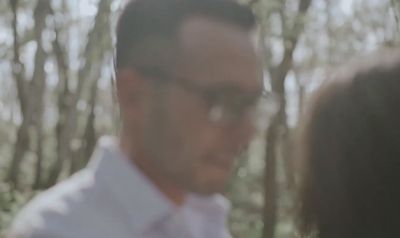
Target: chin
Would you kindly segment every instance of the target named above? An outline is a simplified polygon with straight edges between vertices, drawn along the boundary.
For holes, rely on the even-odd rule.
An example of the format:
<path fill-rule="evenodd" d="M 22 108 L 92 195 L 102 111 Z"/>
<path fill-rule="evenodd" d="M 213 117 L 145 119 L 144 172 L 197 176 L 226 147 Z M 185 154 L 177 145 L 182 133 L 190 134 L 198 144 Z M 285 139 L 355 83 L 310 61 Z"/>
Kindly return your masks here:
<path fill-rule="evenodd" d="M 191 191 L 199 194 L 208 195 L 224 192 L 227 186 L 229 179 L 231 175 L 231 170 L 227 168 L 222 168 L 215 166 L 208 166 L 207 169 L 198 170 L 193 173 L 195 176 L 191 178 L 190 184 L 187 184 Z"/>
<path fill-rule="evenodd" d="M 210 188 L 206 188 L 204 189 L 197 189 L 196 191 L 192 191 L 195 193 L 203 196 L 208 196 L 221 193 L 223 192 L 223 189 Z"/>
<path fill-rule="evenodd" d="M 221 181 L 222 180 L 214 181 L 216 180 L 211 180 L 198 186 L 195 187 L 197 187 L 194 192 L 204 195 L 210 195 L 224 192 L 225 189 L 227 184 L 225 180 Z"/>

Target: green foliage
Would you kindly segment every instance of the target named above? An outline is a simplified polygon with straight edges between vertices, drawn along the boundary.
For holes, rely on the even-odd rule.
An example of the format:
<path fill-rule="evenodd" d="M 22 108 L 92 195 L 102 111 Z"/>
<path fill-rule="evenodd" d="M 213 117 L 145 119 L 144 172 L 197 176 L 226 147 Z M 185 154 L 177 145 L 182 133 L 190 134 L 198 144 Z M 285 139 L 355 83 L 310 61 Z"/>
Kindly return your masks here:
<path fill-rule="evenodd" d="M 300 31 L 297 26 L 299 21 L 305 24 L 305 29 L 299 40 L 294 56 L 293 65 L 287 80 L 289 87 L 286 91 L 288 102 L 287 110 L 288 120 L 296 116 L 293 108 L 297 108 L 298 89 L 292 87 L 303 86 L 306 93 L 315 88 L 315 80 L 321 80 L 331 67 L 340 64 L 345 60 L 361 53 L 385 46 L 398 46 L 400 41 L 400 5 L 398 0 L 366 1 L 355 1 L 350 12 L 345 14 L 341 9 L 344 1 L 324 0 L 314 2 L 306 16 L 296 14 L 298 0 L 239 0 L 244 3 L 254 2 L 254 8 L 260 22 L 264 37 L 260 40 L 264 46 L 263 53 L 266 59 L 265 65 L 275 65 L 280 62 L 284 49 L 293 45 L 289 40 Z M 57 158 L 57 123 L 63 119 L 58 114 L 59 106 L 57 101 L 63 91 L 60 73 L 57 69 L 57 56 L 66 60 L 67 75 L 69 79 L 68 90 L 72 91 L 77 87 L 80 68 L 83 62 L 88 61 L 87 67 L 91 69 L 86 72 L 90 77 L 85 77 L 85 84 L 89 83 L 99 88 L 95 106 L 90 104 L 91 88 L 86 86 L 82 90 L 82 95 L 77 104 L 76 126 L 78 133 L 64 145 L 72 145 L 74 158 L 80 153 L 79 149 L 83 143 L 90 107 L 94 106 L 96 121 L 92 122 L 98 135 L 115 132 L 118 123 L 115 115 L 118 115 L 111 79 L 112 52 L 105 50 L 112 40 L 103 35 L 112 35 L 105 26 L 99 38 L 94 34 L 92 56 L 96 60 L 86 60 L 89 56 L 82 53 L 89 29 L 95 19 L 94 14 L 88 14 L 83 10 L 75 11 L 82 5 L 95 5 L 97 1 L 52 1 L 57 20 L 49 18 L 44 41 L 49 58 L 45 65 L 47 77 L 48 90 L 45 97 L 46 110 L 43 119 L 43 143 L 42 180 L 46 180 L 49 175 L 51 166 Z M 11 22 L 12 16 L 6 1 L 0 1 L 0 43 L 0 86 L 0 237 L 2 237 L 17 213 L 25 203 L 41 190 L 32 189 L 37 158 L 33 149 L 29 148 L 21 167 L 21 189 L 13 190 L 4 180 L 14 149 L 17 130 L 22 121 L 15 84 L 11 79 L 12 49 Z M 261 238 L 263 226 L 263 210 L 264 145 L 262 140 L 258 140 L 239 165 L 229 187 L 228 196 L 232 203 L 232 211 L 229 222 L 235 238 Z M 293 223 L 294 194 L 287 186 L 284 166 L 280 161 L 277 166 L 279 198 L 276 238 L 295 238 Z M 31 62 L 34 36 L 32 12 L 37 1 L 20 1 L 19 12 L 21 20 L 19 28 L 22 60 L 28 67 L 27 74 L 31 74 L 33 66 Z M 58 55 L 53 48 L 54 24 L 58 29 L 61 48 L 66 55 Z M 113 26 L 119 10 L 117 5 L 123 1 L 113 1 L 111 12 L 103 11 L 109 15 Z M 60 177 L 64 178 L 70 175 L 70 164 L 66 163 Z M 102 17 L 99 27 L 108 24 L 107 17 Z M 35 140 L 30 147 L 36 147 L 39 140 Z M 296 127 L 296 119 L 294 123 L 289 123 L 291 127 Z M 104 49 L 104 59 L 99 56 Z M 294 86 L 293 80 L 298 81 L 298 85 Z M 76 2 L 76 6 L 68 3 Z"/>
<path fill-rule="evenodd" d="M 18 211 L 29 201 L 33 194 L 32 192 L 25 192 L 13 190 L 8 184 L 4 183 L 0 183 L 0 215 L 1 213 L 0 220 L 0 237 L 3 237 L 8 227 L 9 227 Z"/>

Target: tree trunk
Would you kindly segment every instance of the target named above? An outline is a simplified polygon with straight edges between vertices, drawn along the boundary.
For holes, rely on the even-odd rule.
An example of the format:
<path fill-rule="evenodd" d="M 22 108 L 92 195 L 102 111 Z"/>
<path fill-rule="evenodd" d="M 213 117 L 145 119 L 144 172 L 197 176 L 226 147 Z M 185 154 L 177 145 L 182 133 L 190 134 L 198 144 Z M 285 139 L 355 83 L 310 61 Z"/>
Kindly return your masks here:
<path fill-rule="evenodd" d="M 12 66 L 13 76 L 16 83 L 17 92 L 20 105 L 21 116 L 23 116 L 26 110 L 25 101 L 25 92 L 24 77 L 25 69 L 23 65 L 20 60 L 20 47 L 17 28 L 18 22 L 18 16 L 17 12 L 18 6 L 18 1 L 14 0 L 10 0 L 9 2 L 13 15 L 12 23 L 13 35 L 13 64 Z M 18 175 L 19 165 L 24 155 L 26 150 L 29 143 L 28 139 L 27 126 L 25 117 L 23 117 L 23 121 L 21 125 L 17 131 L 17 137 L 12 158 L 11 163 L 7 176 L 6 180 L 10 182 L 14 186 L 18 186 Z"/>
<path fill-rule="evenodd" d="M 14 153 L 12 159 L 8 174 L 7 179 L 12 185 L 14 188 L 18 188 L 19 184 L 19 182 L 18 178 L 20 165 L 25 155 L 26 151 L 29 146 L 28 124 L 27 126 L 26 120 L 25 118 L 21 125 L 18 129 L 17 134 L 17 138 L 14 149 Z"/>
<path fill-rule="evenodd" d="M 75 160 L 71 160 L 70 173 L 71 174 L 75 173 L 78 170 L 84 167 L 87 163 L 92 154 L 97 140 L 95 128 L 95 110 L 97 94 L 97 81 L 93 85 L 91 91 L 91 97 L 89 101 L 90 106 L 89 115 L 88 115 L 85 129 L 83 137 L 84 139 L 83 145 L 82 145 L 75 158 L 80 158 Z"/>
<path fill-rule="evenodd" d="M 47 16 L 50 14 L 50 0 L 40 0 L 34 12 L 35 27 L 34 28 L 35 35 L 35 39 L 37 43 L 37 51 L 35 57 L 35 67 L 31 84 L 31 91 L 32 111 L 33 109 L 32 116 L 33 123 L 35 130 L 35 138 L 32 139 L 37 141 L 34 149 L 36 152 L 37 159 L 35 169 L 35 174 L 34 187 L 38 189 L 41 185 L 42 173 L 43 147 L 43 124 L 44 102 L 44 97 L 46 89 L 46 74 L 44 70 L 47 58 L 47 54 L 44 49 L 42 43 L 42 33 L 46 25 L 45 21 Z"/>
<path fill-rule="evenodd" d="M 36 152 L 37 156 L 37 160 L 35 166 L 35 176 L 34 180 L 33 189 L 38 189 L 42 188 L 42 181 L 43 175 L 42 171 L 43 157 L 43 140 L 44 138 L 43 133 L 42 126 L 38 127 L 36 133 L 38 141 L 37 142 L 37 150 Z"/>
<path fill-rule="evenodd" d="M 42 133 L 37 130 L 42 130 L 42 116 L 44 107 L 43 102 L 43 97 L 46 85 L 44 67 L 46 59 L 46 53 L 43 48 L 42 43 L 42 33 L 46 25 L 45 21 L 46 17 L 49 13 L 50 0 L 38 1 L 34 11 L 34 30 L 35 40 L 37 44 L 37 49 L 35 55 L 35 64 L 33 76 L 30 82 L 23 81 L 22 77 L 23 71 L 15 75 L 20 82 L 16 85 L 21 84 L 18 88 L 21 110 L 23 120 L 22 124 L 18 130 L 14 154 L 12 159 L 8 177 L 9 181 L 17 188 L 19 183 L 18 178 L 20 166 L 25 154 L 28 149 L 38 150 L 38 148 L 30 148 L 31 143 L 34 139 L 38 140 L 40 138 L 29 138 L 34 134 L 38 135 Z M 19 47 L 16 34 L 17 20 L 16 6 L 12 5 L 14 14 L 13 28 L 15 32 L 14 35 L 14 58 L 15 65 L 16 64 L 22 65 L 19 60 Z M 31 129 L 38 133 L 29 133 Z M 38 146 L 42 142 L 36 143 Z M 27 86 L 29 87 L 29 91 L 27 91 Z M 12 4 L 16 4 L 15 0 Z"/>
<path fill-rule="evenodd" d="M 274 237 L 275 231 L 275 227 L 277 220 L 277 200 L 276 202 L 277 194 L 276 167 L 277 157 L 276 151 L 277 147 L 278 120 L 276 116 L 267 132 L 266 138 L 267 142 L 266 149 L 265 160 L 264 185 L 264 198 L 263 221 L 264 225 L 263 230 L 263 237 L 266 238 Z"/>
<path fill-rule="evenodd" d="M 286 21 L 283 7 L 279 13 L 281 19 L 283 31 L 283 37 L 282 41 L 285 46 L 283 57 L 278 66 L 270 66 L 271 85 L 272 91 L 278 95 L 280 104 L 280 108 L 271 125 L 267 132 L 267 140 L 265 162 L 265 181 L 264 218 L 263 238 L 272 238 L 275 236 L 275 232 L 278 210 L 277 196 L 278 197 L 276 170 L 279 153 L 278 148 L 285 148 L 282 143 L 287 143 L 288 139 L 288 128 L 286 110 L 286 100 L 285 83 L 286 77 L 293 64 L 293 54 L 297 44 L 300 34 L 303 30 L 304 26 L 304 22 L 303 18 L 307 11 L 311 3 L 311 0 L 300 0 L 298 7 L 297 19 L 293 26 L 286 26 Z M 287 30 L 293 34 L 287 34 L 284 30 Z"/>
<path fill-rule="evenodd" d="M 65 116 L 62 120 L 62 124 L 59 124 L 57 128 L 59 134 L 57 144 L 57 157 L 55 162 L 50 169 L 50 174 L 47 181 L 47 186 L 51 186 L 56 183 L 61 172 L 65 161 L 69 159 L 73 164 L 72 160 L 77 159 L 71 156 L 71 141 L 76 136 L 78 124 L 79 112 L 76 106 L 78 102 L 82 97 L 85 88 L 90 85 L 99 78 L 101 71 L 100 61 L 102 63 L 104 56 L 104 46 L 109 47 L 110 31 L 109 32 L 110 23 L 109 19 L 111 0 L 100 0 L 98 7 L 98 11 L 95 18 L 95 23 L 89 34 L 84 54 L 86 57 L 86 62 L 78 72 L 78 83 L 76 91 L 68 97 L 66 112 L 61 114 Z"/>

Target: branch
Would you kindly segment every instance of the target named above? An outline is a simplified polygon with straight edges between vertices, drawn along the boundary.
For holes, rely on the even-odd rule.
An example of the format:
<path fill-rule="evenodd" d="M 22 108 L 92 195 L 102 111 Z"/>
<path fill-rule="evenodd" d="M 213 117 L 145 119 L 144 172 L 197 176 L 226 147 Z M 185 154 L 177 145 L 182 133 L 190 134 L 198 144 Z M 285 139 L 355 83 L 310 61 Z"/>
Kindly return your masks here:
<path fill-rule="evenodd" d="M 263 55 L 264 64 L 264 68 L 268 70 L 269 72 L 272 70 L 273 66 L 272 61 L 273 55 L 272 51 L 271 46 L 266 40 L 272 38 L 276 36 L 273 32 L 270 31 L 269 26 L 270 22 L 269 20 L 273 13 L 280 11 L 281 7 L 280 6 L 280 0 L 279 1 L 275 0 L 276 1 L 271 1 L 271 4 L 267 9 L 255 8 L 255 10 L 257 13 L 259 19 L 260 25 L 260 43 L 261 51 Z M 259 4 L 259 1 L 255 2 Z"/>
<path fill-rule="evenodd" d="M 277 77 L 281 79 L 281 80 L 285 78 L 287 73 L 292 66 L 293 56 L 294 50 L 296 49 L 299 38 L 304 29 L 305 24 L 304 17 L 309 8 L 311 4 L 312 0 L 300 0 L 297 14 L 295 24 L 289 29 L 292 34 L 285 34 L 283 35 L 288 36 L 283 39 L 285 46 L 285 50 L 284 55 L 281 62 L 278 66 L 276 70 L 277 70 Z"/>
<path fill-rule="evenodd" d="M 85 62 L 78 72 L 78 84 L 75 92 L 70 94 L 67 102 L 65 116 L 63 119 L 65 123 L 57 128 L 59 135 L 57 145 L 58 143 L 58 154 L 56 162 L 52 166 L 47 185 L 50 186 L 55 183 L 62 169 L 63 161 L 70 157 L 69 156 L 71 152 L 70 143 L 72 139 L 76 136 L 77 125 L 79 114 L 78 110 L 76 106 L 88 86 L 92 85 L 99 78 L 101 71 L 101 63 L 104 57 L 104 52 L 103 47 L 108 41 L 110 34 L 109 30 L 110 24 L 109 16 L 111 10 L 110 8 L 111 0 L 100 0 L 98 7 L 98 11 L 94 20 L 94 25 L 89 33 L 88 40 L 86 44 L 83 56 L 85 57 Z"/>
<path fill-rule="evenodd" d="M 286 110 L 285 85 L 285 80 L 288 72 L 293 65 L 293 53 L 297 45 L 298 39 L 304 27 L 304 21 L 299 21 L 300 17 L 305 15 L 311 3 L 311 0 L 300 0 L 296 19 L 298 19 L 294 24 L 290 32 L 294 34 L 286 34 L 283 31 L 283 40 L 285 47 L 283 58 L 279 65 L 271 69 L 271 82 L 272 90 L 278 93 L 279 96 L 280 106 L 279 110 L 273 119 L 271 124 L 266 135 L 267 146 L 266 144 L 264 183 L 264 203 L 263 216 L 264 225 L 262 237 L 274 237 L 277 219 L 278 215 L 277 211 L 278 207 L 277 200 L 278 195 L 277 180 L 277 163 L 279 151 L 278 151 L 280 143 L 287 143 L 288 133 Z M 285 15 L 282 8 L 280 12 L 280 16 L 282 20 L 282 26 L 285 22 Z M 285 45 L 287 41 L 289 44 Z"/>
<path fill-rule="evenodd" d="M 253 7 L 258 3 L 261 1 L 259 0 L 251 0 L 248 2 L 248 6 Z"/>
<path fill-rule="evenodd" d="M 396 4 L 395 0 L 391 0 L 391 2 L 390 3 L 394 13 L 394 16 L 397 28 L 397 31 L 400 31 L 400 16 L 399 9 L 397 9 L 398 5 L 398 1 Z"/>
<path fill-rule="evenodd" d="M 22 115 L 25 114 L 27 106 L 26 105 L 26 92 L 24 79 L 25 69 L 23 65 L 20 60 L 20 47 L 18 35 L 18 28 L 17 30 L 18 22 L 18 15 L 17 11 L 18 5 L 18 0 L 9 0 L 9 4 L 11 8 L 13 16 L 12 20 L 13 40 L 13 61 L 12 70 L 14 78 L 16 82 L 18 98 L 19 98 L 21 113 Z"/>
<path fill-rule="evenodd" d="M 23 118 L 21 126 L 18 129 L 16 142 L 15 143 L 14 152 L 7 178 L 17 189 L 18 187 L 18 178 L 20 167 L 26 152 L 32 143 L 42 139 L 41 138 L 31 138 L 30 128 L 33 127 L 38 137 L 42 134 L 42 117 L 44 107 L 43 102 L 43 97 L 45 89 L 45 78 L 44 66 L 46 59 L 46 53 L 42 46 L 42 33 L 45 26 L 45 22 L 46 16 L 49 12 L 47 6 L 50 5 L 50 0 L 44 0 L 38 1 L 34 11 L 34 23 L 35 39 L 37 43 L 37 49 L 35 55 L 35 66 L 32 80 L 28 84 L 28 81 L 24 81 L 24 68 L 19 58 L 19 50 L 20 46 L 18 41 L 17 32 L 17 1 L 9 1 L 13 12 L 14 55 L 14 65 L 13 72 L 17 85 L 17 89 L 20 102 L 22 118 Z M 40 146 L 34 150 L 41 150 Z M 41 151 L 38 151 L 38 156 L 40 156 Z"/>

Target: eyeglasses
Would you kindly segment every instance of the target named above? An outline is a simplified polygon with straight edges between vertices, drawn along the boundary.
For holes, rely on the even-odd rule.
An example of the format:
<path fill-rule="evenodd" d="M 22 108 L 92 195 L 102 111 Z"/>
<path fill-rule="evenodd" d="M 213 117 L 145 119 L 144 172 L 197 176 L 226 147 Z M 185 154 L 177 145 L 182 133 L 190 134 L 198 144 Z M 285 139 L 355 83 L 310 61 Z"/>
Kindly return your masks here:
<path fill-rule="evenodd" d="M 278 101 L 276 96 L 271 92 L 265 90 L 260 93 L 252 94 L 240 92 L 241 91 L 233 87 L 229 87 L 225 86 L 221 87 L 215 87 L 205 86 L 195 82 L 178 77 L 175 77 L 155 68 L 145 67 L 135 68 L 142 74 L 161 83 L 173 83 L 192 93 L 194 93 L 200 96 L 207 106 L 208 118 L 211 123 L 222 126 L 231 125 L 235 123 L 239 123 L 248 115 L 250 115 L 254 126 L 259 130 L 265 130 L 267 127 L 272 117 L 278 111 Z"/>

